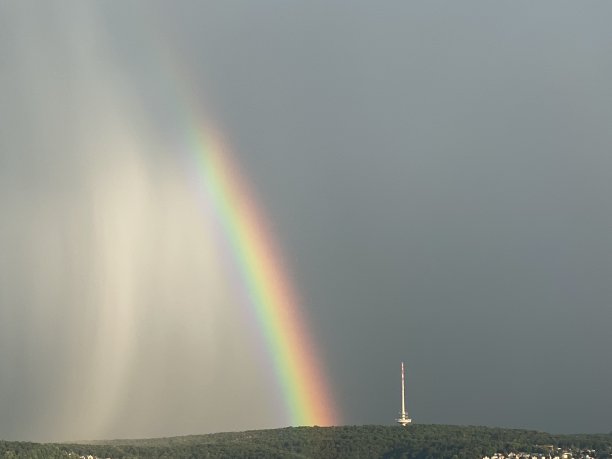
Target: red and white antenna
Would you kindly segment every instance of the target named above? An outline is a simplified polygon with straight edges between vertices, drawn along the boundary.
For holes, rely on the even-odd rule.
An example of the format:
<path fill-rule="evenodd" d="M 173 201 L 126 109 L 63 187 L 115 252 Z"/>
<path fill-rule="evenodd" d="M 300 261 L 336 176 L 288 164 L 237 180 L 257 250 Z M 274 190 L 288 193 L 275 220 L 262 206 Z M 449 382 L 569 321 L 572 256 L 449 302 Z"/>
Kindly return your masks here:
<path fill-rule="evenodd" d="M 412 421 L 407 415 L 405 407 L 405 381 L 404 368 L 404 364 L 402 361 L 401 366 L 401 414 L 400 418 L 396 419 L 396 422 L 403 426 L 409 425 Z"/>

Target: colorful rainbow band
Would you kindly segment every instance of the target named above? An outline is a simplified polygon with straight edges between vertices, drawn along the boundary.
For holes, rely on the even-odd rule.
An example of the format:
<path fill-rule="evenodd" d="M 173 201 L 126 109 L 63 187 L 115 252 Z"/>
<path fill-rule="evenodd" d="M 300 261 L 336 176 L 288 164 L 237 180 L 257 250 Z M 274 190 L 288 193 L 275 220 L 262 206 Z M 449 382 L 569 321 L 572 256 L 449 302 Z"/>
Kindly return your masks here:
<path fill-rule="evenodd" d="M 211 206 L 233 258 L 245 289 L 247 302 L 254 312 L 276 374 L 290 420 L 293 425 L 333 425 L 338 423 L 338 417 L 320 364 L 320 360 L 308 331 L 296 297 L 270 233 L 246 183 L 218 136 L 197 130 L 193 140 L 196 144 L 194 155 L 203 192 Z"/>

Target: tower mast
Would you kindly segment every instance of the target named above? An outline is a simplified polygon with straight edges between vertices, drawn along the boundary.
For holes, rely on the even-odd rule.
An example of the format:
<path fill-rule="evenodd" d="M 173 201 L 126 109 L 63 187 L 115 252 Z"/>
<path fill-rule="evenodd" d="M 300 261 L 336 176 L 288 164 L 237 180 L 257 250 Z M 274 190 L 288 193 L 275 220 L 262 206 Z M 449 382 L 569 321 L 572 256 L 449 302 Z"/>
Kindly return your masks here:
<path fill-rule="evenodd" d="M 407 417 L 405 406 L 405 381 L 404 364 L 405 363 L 401 362 L 401 417 L 396 420 L 400 425 L 405 426 L 411 423 L 411 419 Z"/>

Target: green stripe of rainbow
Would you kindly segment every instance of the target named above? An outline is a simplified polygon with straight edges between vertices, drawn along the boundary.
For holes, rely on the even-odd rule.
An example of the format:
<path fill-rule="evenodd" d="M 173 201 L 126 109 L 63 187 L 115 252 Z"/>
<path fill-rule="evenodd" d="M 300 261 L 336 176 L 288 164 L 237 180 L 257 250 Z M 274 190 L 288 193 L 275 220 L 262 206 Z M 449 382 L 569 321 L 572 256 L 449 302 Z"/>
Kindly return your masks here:
<path fill-rule="evenodd" d="M 271 233 L 267 230 L 262 213 L 255 204 L 246 184 L 219 136 L 197 130 L 192 140 L 196 142 L 195 155 L 201 180 L 235 258 L 252 308 L 253 308 L 276 372 L 290 420 L 293 425 L 333 425 L 338 423 L 338 416 L 330 395 L 330 390 L 318 361 L 318 354 L 307 330 L 305 320 L 301 313 L 295 293 L 282 265 L 278 250 L 272 242 Z"/>

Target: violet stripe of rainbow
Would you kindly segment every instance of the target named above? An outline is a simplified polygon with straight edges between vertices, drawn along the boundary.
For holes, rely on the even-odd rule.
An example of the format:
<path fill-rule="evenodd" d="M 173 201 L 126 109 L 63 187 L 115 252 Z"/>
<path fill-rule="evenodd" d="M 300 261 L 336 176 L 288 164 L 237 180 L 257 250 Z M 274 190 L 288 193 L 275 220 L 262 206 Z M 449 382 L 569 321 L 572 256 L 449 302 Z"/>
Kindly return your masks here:
<path fill-rule="evenodd" d="M 330 395 L 330 391 L 318 359 L 318 354 L 308 332 L 295 294 L 282 265 L 278 250 L 272 242 L 273 238 L 264 224 L 265 220 L 255 203 L 245 181 L 218 136 L 202 131 L 192 132 L 196 146 L 194 153 L 199 175 L 214 213 L 232 251 L 246 290 L 250 305 L 254 311 L 282 391 L 284 402 L 293 425 L 333 425 L 338 423 L 338 417 Z"/>

